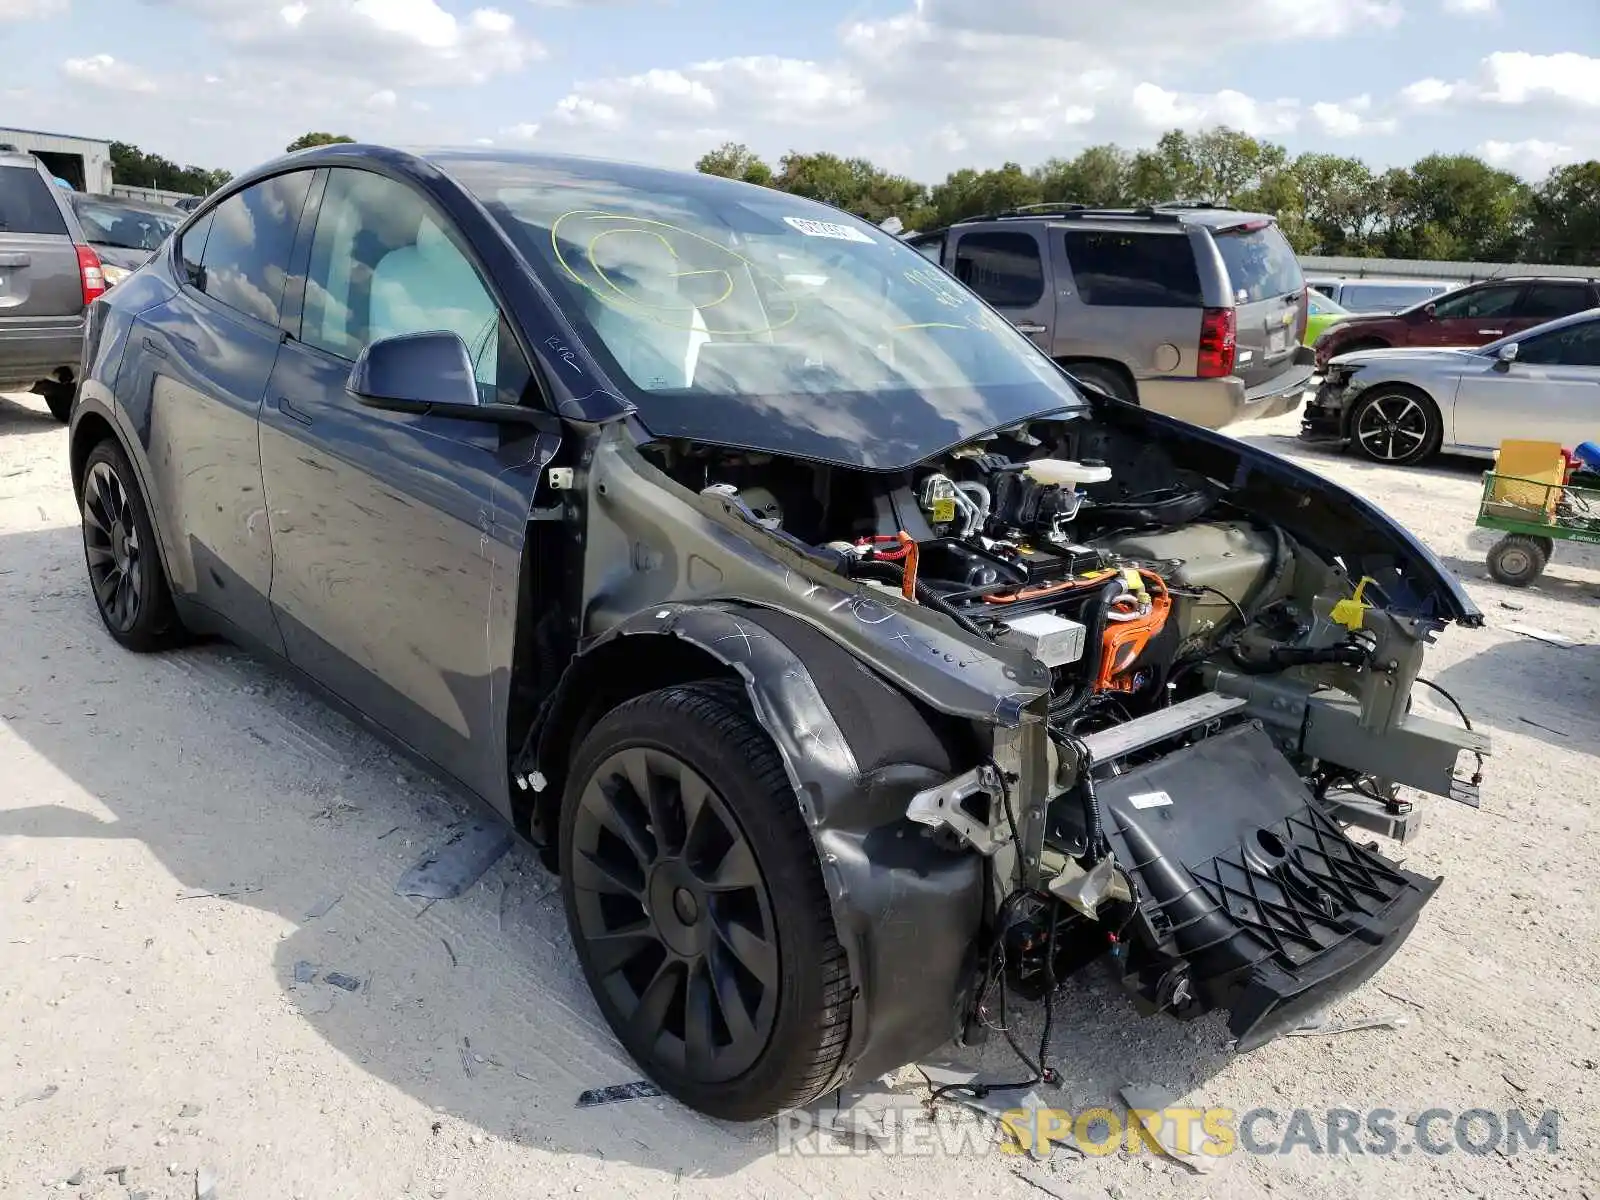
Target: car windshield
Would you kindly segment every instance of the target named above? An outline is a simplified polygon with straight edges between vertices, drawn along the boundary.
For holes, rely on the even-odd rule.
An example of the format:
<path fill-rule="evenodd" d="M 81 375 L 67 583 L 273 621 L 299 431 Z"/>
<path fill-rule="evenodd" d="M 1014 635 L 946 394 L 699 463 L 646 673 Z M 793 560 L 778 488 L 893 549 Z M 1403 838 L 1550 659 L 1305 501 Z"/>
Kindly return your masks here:
<path fill-rule="evenodd" d="M 1349 310 L 1319 291 L 1312 289 L 1309 294 L 1308 309 L 1310 314 L 1315 316 L 1334 315 L 1347 315 Z"/>
<path fill-rule="evenodd" d="M 73 206 L 89 242 L 119 247 L 155 251 L 177 227 L 181 216 L 177 212 L 169 215 L 133 206 L 126 206 L 107 201 L 73 198 Z"/>
<path fill-rule="evenodd" d="M 880 469 L 898 469 L 985 432 L 1083 402 L 1066 378 L 1036 347 L 949 275 L 902 241 L 843 213 L 782 193 L 708 177 L 596 163 L 539 164 L 490 160 L 451 161 L 448 168 L 480 199 L 542 277 L 601 364 L 611 369 L 647 428 L 659 436 L 686 437 Z"/>

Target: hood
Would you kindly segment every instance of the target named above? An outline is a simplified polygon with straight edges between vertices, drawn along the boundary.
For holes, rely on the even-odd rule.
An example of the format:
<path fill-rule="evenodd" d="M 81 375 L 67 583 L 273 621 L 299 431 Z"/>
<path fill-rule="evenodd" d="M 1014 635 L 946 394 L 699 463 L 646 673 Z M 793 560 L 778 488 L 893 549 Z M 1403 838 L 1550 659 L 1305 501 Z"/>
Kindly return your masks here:
<path fill-rule="evenodd" d="M 92 242 L 90 244 L 103 263 L 132 271 L 144 265 L 153 255 L 153 251 Z"/>
<path fill-rule="evenodd" d="M 1330 365 L 1355 366 L 1376 363 L 1391 365 L 1404 362 L 1435 363 L 1446 361 L 1477 360 L 1482 359 L 1482 355 L 1466 348 L 1430 348 L 1390 347 L 1356 351 L 1335 355 L 1330 361 Z"/>
<path fill-rule="evenodd" d="M 1342 562 L 1351 580 L 1372 577 L 1385 610 L 1438 628 L 1453 621 L 1469 627 L 1482 626 L 1484 617 L 1459 580 L 1419 538 L 1373 503 L 1317 473 L 1248 443 L 1147 410 L 1090 397 L 1098 419 L 1133 433 L 1147 444 L 1162 446 L 1172 462 L 1227 485 L 1229 502 L 1244 510 L 1270 519 L 1306 546 Z"/>

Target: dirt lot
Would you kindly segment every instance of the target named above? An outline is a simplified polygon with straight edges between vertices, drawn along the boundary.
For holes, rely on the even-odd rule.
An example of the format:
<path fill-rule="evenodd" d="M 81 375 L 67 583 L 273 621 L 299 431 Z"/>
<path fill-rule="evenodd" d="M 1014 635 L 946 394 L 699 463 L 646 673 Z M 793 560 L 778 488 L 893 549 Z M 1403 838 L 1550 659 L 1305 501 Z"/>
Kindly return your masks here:
<path fill-rule="evenodd" d="M 1406 1015 L 1406 1027 L 1280 1041 L 1242 1059 L 1226 1052 L 1221 1022 L 1142 1021 L 1098 969 L 1071 982 L 1057 1006 L 1053 1051 L 1066 1079 L 1049 1103 L 1081 1111 L 1132 1083 L 1155 1085 L 1189 1105 L 1274 1110 L 1256 1140 L 1282 1138 L 1292 1110 L 1394 1110 L 1400 1142 L 1393 1155 L 1232 1154 L 1206 1174 L 1148 1154 L 1083 1155 L 1062 1149 L 1040 1164 L 1002 1154 L 933 1155 L 811 1137 L 806 1155 L 780 1155 L 774 1126 L 727 1127 L 650 1098 L 578 1110 L 580 1091 L 637 1078 L 603 1026 L 575 970 L 551 877 L 518 848 L 464 898 L 428 905 L 394 895 L 394 882 L 465 809 L 462 802 L 271 669 L 225 646 L 141 659 L 118 650 L 100 628 L 86 589 L 62 432 L 33 398 L 0 399 L 0 604 L 7 643 L 0 667 L 0 1196 L 193 1197 L 215 1177 L 215 1197 L 314 1198 L 605 1196 L 893 1197 L 1040 1196 L 1600 1196 L 1600 1014 L 1595 747 L 1600 730 L 1600 558 L 1561 548 L 1540 589 L 1517 593 L 1487 581 L 1474 516 L 1478 466 L 1456 462 L 1428 471 L 1383 471 L 1296 445 L 1294 417 L 1238 432 L 1358 488 L 1413 525 L 1466 580 L 1489 619 L 1485 630 L 1447 632 L 1428 668 L 1496 738 L 1481 811 L 1430 800 L 1422 836 L 1395 851 L 1410 868 L 1446 879 L 1412 939 L 1378 977 L 1339 1007 L 1337 1017 Z M 1560 1151 L 1422 1154 L 1406 1121 L 1429 1109 L 1560 1112 Z M 358 990 L 295 981 L 299 962 L 350 975 Z M 1509 631 L 1518 622 L 1561 632 L 1578 644 L 1564 649 Z M 987 1136 L 987 1122 L 952 1110 L 936 1128 Z M 976 1057 L 1002 1077 L 1016 1070 L 1001 1042 Z M 1037 1043 L 1040 1009 L 1017 1016 L 1024 1041 Z"/>

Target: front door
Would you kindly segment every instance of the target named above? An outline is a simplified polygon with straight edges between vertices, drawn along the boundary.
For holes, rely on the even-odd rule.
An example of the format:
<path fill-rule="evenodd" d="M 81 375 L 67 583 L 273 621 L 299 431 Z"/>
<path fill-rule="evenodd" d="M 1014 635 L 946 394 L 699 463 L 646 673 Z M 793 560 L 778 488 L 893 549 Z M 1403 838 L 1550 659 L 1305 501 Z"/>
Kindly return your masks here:
<path fill-rule="evenodd" d="M 1491 449 L 1507 438 L 1554 442 L 1570 448 L 1584 441 L 1600 440 L 1600 320 L 1592 320 L 1536 335 L 1518 344 L 1518 358 L 1507 364 L 1500 364 L 1464 378 L 1458 391 L 1455 412 L 1454 441 L 1464 445 Z"/>
<path fill-rule="evenodd" d="M 504 790 L 506 765 L 500 739 L 517 575 L 533 491 L 559 439 L 528 429 L 376 410 L 358 404 L 345 388 L 353 361 L 367 344 L 384 337 L 443 329 L 461 334 L 472 352 L 484 398 L 519 404 L 532 392 L 530 371 L 493 298 L 446 220 L 406 184 L 376 173 L 334 168 L 329 175 L 310 243 L 299 335 L 284 346 L 267 391 L 260 438 L 276 559 L 271 595 L 290 661 L 482 795 L 492 798 Z"/>
<path fill-rule="evenodd" d="M 1521 282 L 1467 289 L 1442 297 L 1433 304 L 1431 311 L 1421 309 L 1415 314 L 1417 326 L 1410 343 L 1419 346 L 1448 347 L 1485 345 L 1512 331 L 1510 323 L 1514 318 L 1525 287 Z"/>

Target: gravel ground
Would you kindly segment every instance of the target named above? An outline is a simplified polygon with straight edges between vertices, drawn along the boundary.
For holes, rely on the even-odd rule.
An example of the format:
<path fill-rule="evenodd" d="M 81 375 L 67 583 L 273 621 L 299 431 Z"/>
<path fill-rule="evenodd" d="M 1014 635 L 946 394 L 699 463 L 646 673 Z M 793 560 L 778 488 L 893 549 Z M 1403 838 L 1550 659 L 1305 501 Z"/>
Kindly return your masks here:
<path fill-rule="evenodd" d="M 811 1137 L 785 1156 L 773 1125 L 728 1127 L 655 1099 L 577 1110 L 581 1090 L 635 1079 L 578 979 L 551 878 L 519 847 L 462 899 L 425 906 L 393 895 L 396 878 L 465 810 L 464 803 L 262 663 L 218 645 L 145 659 L 121 652 L 101 630 L 86 589 L 61 430 L 31 396 L 0 400 L 0 603 L 9 644 L 0 672 L 0 1196 L 196 1197 L 306 1198 L 608 1196 L 890 1197 L 1053 1196 L 1600 1196 L 1596 1127 L 1600 1042 L 1594 757 L 1600 712 L 1600 557 L 1562 546 L 1539 588 L 1515 592 L 1488 581 L 1481 566 L 1488 539 L 1472 529 L 1479 466 L 1451 461 L 1430 470 L 1383 471 L 1296 444 L 1292 417 L 1235 431 L 1363 491 L 1417 530 L 1467 582 L 1489 620 L 1482 631 L 1448 630 L 1427 667 L 1496 738 L 1480 811 L 1430 799 L 1421 837 L 1391 852 L 1444 883 L 1411 939 L 1377 978 L 1338 1006 L 1336 1018 L 1407 1016 L 1405 1027 L 1279 1041 L 1244 1058 L 1229 1054 L 1220 1022 L 1142 1021 L 1099 969 L 1071 981 L 1056 1005 L 1052 1052 L 1065 1078 L 1052 1106 L 1118 1105 L 1125 1085 L 1151 1085 L 1183 1105 L 1276 1111 L 1256 1137 L 1283 1137 L 1291 1110 L 1393 1110 L 1399 1133 L 1395 1154 L 1236 1154 L 1193 1168 L 1149 1153 L 1080 1154 L 1064 1147 L 1040 1163 L 992 1151 L 930 1154 L 927 1124 L 895 1154 L 884 1140 Z M 1560 1112 L 1560 1151 L 1413 1153 L 1411 1119 L 1428 1109 Z M 990 1139 L 987 1120 L 944 1105 L 931 1133 L 949 1145 Z M 299 962 L 351 976 L 357 990 L 295 980 Z M 1017 1070 L 999 1038 L 975 1057 L 1000 1078 Z M 1577 644 L 1564 649 L 1510 631 L 1518 623 L 1561 632 Z M 1043 1011 L 1021 1005 L 1018 1036 L 1036 1045 Z M 898 1076 L 902 1112 L 920 1079 Z"/>

